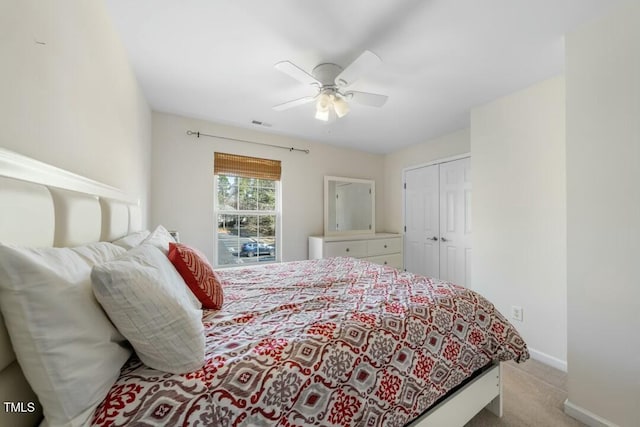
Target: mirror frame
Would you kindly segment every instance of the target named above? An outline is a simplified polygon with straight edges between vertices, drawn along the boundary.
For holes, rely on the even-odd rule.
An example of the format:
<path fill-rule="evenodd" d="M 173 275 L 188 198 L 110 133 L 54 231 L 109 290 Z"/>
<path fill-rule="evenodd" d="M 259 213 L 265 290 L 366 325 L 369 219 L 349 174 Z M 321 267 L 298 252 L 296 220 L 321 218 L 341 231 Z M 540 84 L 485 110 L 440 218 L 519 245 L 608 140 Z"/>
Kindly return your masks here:
<path fill-rule="evenodd" d="M 327 236 L 355 235 L 360 234 L 375 234 L 375 181 L 370 179 L 362 179 L 334 176 L 324 176 L 324 235 Z M 333 231 L 329 229 L 329 205 L 328 201 L 329 193 L 329 181 L 337 181 L 342 182 L 367 184 L 371 185 L 371 229 L 340 231 Z"/>

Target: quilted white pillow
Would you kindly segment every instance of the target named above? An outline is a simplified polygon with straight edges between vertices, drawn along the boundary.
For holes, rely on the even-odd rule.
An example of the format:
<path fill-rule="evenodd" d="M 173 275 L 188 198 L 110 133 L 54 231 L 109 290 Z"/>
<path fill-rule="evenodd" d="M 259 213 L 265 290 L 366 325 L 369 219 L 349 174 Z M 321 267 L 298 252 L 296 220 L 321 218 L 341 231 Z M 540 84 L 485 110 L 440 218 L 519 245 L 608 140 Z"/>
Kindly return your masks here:
<path fill-rule="evenodd" d="M 173 373 L 186 373 L 200 368 L 204 365 L 205 343 L 201 306 L 194 306 L 193 296 L 183 280 L 166 256 L 155 245 L 143 244 L 110 261 L 94 267 L 91 275 L 93 284 L 94 294 L 120 332 L 129 340 L 140 358 L 147 366 L 160 370 Z"/>
<path fill-rule="evenodd" d="M 142 231 L 134 232 L 127 235 L 119 239 L 113 241 L 112 243 L 125 249 L 128 250 L 140 245 L 151 233 L 147 230 Z"/>
<path fill-rule="evenodd" d="M 142 243 L 145 244 L 149 244 L 154 246 L 161 250 L 167 256 L 169 249 L 169 243 L 175 243 L 175 239 L 171 235 L 162 225 L 158 225 L 151 233 Z"/>
<path fill-rule="evenodd" d="M 158 225 L 142 242 L 141 244 L 146 244 L 154 246 L 162 251 L 162 253 L 168 256 L 170 243 L 176 243 L 175 239 L 171 235 L 164 226 Z M 202 306 L 199 300 L 195 294 L 190 290 L 188 294 L 190 299 L 194 306 L 197 306 L 197 308 L 201 308 Z"/>
<path fill-rule="evenodd" d="M 40 400 L 47 423 L 51 426 L 78 426 L 86 423 L 118 377 L 122 366 L 132 352 L 123 346 L 126 341 L 110 322 L 93 295 L 91 286 L 90 275 L 93 264 L 105 262 L 126 251 L 122 248 L 103 242 L 72 248 L 50 248 L 32 249 L 0 244 L 0 306 L 19 363 L 28 381 Z"/>

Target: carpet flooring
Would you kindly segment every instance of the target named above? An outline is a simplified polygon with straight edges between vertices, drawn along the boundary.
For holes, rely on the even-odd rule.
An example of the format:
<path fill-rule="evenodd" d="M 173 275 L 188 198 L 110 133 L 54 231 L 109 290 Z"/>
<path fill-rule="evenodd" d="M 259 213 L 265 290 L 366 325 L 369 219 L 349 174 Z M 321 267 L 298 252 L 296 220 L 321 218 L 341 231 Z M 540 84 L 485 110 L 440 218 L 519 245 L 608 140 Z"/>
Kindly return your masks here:
<path fill-rule="evenodd" d="M 564 414 L 562 405 L 567 397 L 566 373 L 531 359 L 521 365 L 511 362 L 503 363 L 503 417 L 499 418 L 484 409 L 465 425 L 465 427 L 492 427 L 497 426 L 522 427 L 582 427 L 584 424 Z"/>

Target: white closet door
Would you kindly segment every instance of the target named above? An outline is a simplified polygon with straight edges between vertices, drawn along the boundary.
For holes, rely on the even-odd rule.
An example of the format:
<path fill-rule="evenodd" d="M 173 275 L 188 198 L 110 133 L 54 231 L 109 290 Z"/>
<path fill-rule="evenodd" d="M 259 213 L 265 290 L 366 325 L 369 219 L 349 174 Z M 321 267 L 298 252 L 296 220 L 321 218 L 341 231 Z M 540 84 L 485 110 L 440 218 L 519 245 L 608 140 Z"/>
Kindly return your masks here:
<path fill-rule="evenodd" d="M 439 182 L 438 165 L 405 171 L 405 222 L 406 226 L 405 239 L 405 267 L 407 271 L 435 278 L 439 277 Z"/>
<path fill-rule="evenodd" d="M 471 165 L 470 157 L 446 163 L 440 163 L 440 278 L 465 287 L 470 287 L 471 245 Z"/>

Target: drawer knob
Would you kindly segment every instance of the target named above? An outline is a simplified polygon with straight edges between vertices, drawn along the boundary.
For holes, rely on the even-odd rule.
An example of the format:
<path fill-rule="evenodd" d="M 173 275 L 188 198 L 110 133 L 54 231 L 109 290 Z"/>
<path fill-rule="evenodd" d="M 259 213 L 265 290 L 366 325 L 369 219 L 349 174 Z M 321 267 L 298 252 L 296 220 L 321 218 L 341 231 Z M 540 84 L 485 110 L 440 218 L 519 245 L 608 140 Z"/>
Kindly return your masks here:
<path fill-rule="evenodd" d="M 387 245 L 385 243 L 384 248 L 387 248 Z"/>
<path fill-rule="evenodd" d="M 384 261 L 384 265 L 387 265 L 387 261 Z"/>
<path fill-rule="evenodd" d="M 346 248 L 346 252 L 349 252 L 351 250 L 348 248 Z"/>

